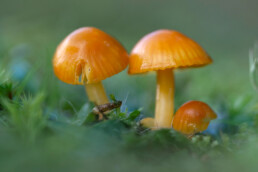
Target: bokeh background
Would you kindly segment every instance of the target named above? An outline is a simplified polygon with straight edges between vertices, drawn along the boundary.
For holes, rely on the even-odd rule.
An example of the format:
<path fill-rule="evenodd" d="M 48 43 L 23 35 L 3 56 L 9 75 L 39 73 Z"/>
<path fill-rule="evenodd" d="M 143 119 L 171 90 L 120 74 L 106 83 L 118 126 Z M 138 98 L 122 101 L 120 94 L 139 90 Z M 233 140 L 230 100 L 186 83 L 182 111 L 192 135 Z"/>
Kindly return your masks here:
<path fill-rule="evenodd" d="M 177 106 L 188 100 L 195 99 L 205 101 L 214 101 L 220 99 L 236 98 L 240 93 L 252 93 L 252 89 L 249 80 L 248 52 L 257 39 L 258 24 L 257 20 L 258 12 L 258 1 L 254 0 L 224 0 L 212 1 L 198 0 L 194 1 L 178 0 L 132 0 L 128 1 L 114 0 L 105 1 L 101 0 L 76 0 L 72 1 L 64 0 L 46 0 L 42 1 L 32 0 L 0 0 L 0 43 L 1 63 L 7 63 L 14 80 L 23 80 L 26 75 L 33 70 L 26 87 L 32 94 L 42 89 L 48 90 L 55 99 L 73 101 L 79 108 L 86 100 L 83 87 L 64 84 L 53 75 L 51 60 L 56 47 L 68 34 L 79 27 L 88 26 L 93 26 L 101 29 L 118 39 L 126 48 L 130 52 L 136 42 L 146 34 L 155 30 L 164 28 L 177 30 L 185 34 L 201 44 L 214 60 L 212 65 L 199 69 L 189 69 L 176 72 L 176 102 Z M 155 92 L 155 74 L 130 76 L 124 72 L 104 81 L 108 94 L 113 94 L 122 100 L 127 100 L 127 107 L 134 108 L 143 107 L 143 111 L 148 117 L 153 115 Z M 59 102 L 51 99 L 54 107 Z"/>
<path fill-rule="evenodd" d="M 207 102 L 217 113 L 219 117 L 211 126 L 209 133 L 215 134 L 220 131 L 218 127 L 223 119 L 233 112 L 241 115 L 243 105 L 247 101 L 258 97 L 250 82 L 249 73 L 249 51 L 258 39 L 258 0 L 252 0 L 142 0 L 11 0 L 0 0 L 0 68 L 10 74 L 12 82 L 21 84 L 27 94 L 34 95 L 40 92 L 44 92 L 46 96 L 46 107 L 45 111 L 49 114 L 65 113 L 69 114 L 79 110 L 88 102 L 83 86 L 66 84 L 58 80 L 55 76 L 52 69 L 52 58 L 57 46 L 69 33 L 78 28 L 86 26 L 94 26 L 117 38 L 129 52 L 140 38 L 146 34 L 158 29 L 173 29 L 181 32 L 198 42 L 210 55 L 214 61 L 213 64 L 200 68 L 180 70 L 176 70 L 175 74 L 176 80 L 176 96 L 175 101 L 176 109 L 185 102 L 189 100 L 199 100 Z M 144 116 L 153 116 L 155 99 L 156 80 L 155 73 L 150 73 L 145 75 L 129 76 L 126 70 L 119 74 L 105 80 L 104 85 L 108 94 L 113 94 L 120 100 L 124 100 L 123 109 L 128 108 L 130 111 L 141 108 Z M 246 117 L 241 116 L 233 121 L 236 126 L 239 121 L 245 121 Z M 194 161 L 189 161 L 185 168 L 190 168 Z M 247 151 L 252 152 L 254 146 Z M 172 157 L 172 162 L 177 159 Z M 249 158 L 254 156 L 250 154 Z"/>

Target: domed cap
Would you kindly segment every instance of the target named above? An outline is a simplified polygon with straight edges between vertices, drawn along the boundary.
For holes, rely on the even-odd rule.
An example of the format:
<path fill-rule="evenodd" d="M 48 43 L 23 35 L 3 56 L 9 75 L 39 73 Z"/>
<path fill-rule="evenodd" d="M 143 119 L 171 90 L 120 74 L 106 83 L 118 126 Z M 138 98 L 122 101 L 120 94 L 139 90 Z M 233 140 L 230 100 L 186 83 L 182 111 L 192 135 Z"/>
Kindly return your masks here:
<path fill-rule="evenodd" d="M 128 55 L 126 51 L 122 45 L 116 40 L 104 32 L 96 28 L 90 27 L 85 27 L 76 30 L 67 36 L 61 43 L 58 47 L 54 56 L 53 61 L 54 71 L 57 77 L 61 80 L 66 83 L 72 84 L 76 84 L 93 83 L 98 82 L 118 73 L 125 69 L 128 64 Z"/>
<path fill-rule="evenodd" d="M 162 70 L 170 68 L 174 69 L 176 68 L 197 67 L 206 65 L 211 63 L 212 60 L 207 53 L 203 50 L 201 46 L 197 44 L 197 43 L 186 36 L 176 31 L 170 30 L 159 30 L 151 33 L 143 37 L 135 46 L 132 51 L 130 56 L 129 69 L 128 73 L 131 74 L 141 73 L 151 71 L 158 70 Z"/>
<path fill-rule="evenodd" d="M 218 117 L 215 113 L 207 104 L 200 101 L 189 101 L 181 106 L 177 111 L 173 119 L 173 128 L 178 131 L 185 134 L 192 134 L 203 131 L 207 129 L 210 121 Z"/>

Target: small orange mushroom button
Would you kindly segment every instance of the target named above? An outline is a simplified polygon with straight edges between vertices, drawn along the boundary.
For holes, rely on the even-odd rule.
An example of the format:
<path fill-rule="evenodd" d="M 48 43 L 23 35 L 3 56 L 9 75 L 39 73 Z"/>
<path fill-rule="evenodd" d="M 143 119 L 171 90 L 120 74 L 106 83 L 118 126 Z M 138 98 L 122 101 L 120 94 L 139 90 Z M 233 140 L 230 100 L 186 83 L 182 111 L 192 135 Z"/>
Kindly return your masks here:
<path fill-rule="evenodd" d="M 201 132 L 207 129 L 210 121 L 217 118 L 217 116 L 213 110 L 205 103 L 200 101 L 189 101 L 181 106 L 177 111 L 173 119 L 173 128 L 178 131 L 184 134 L 189 135 L 196 133 Z"/>

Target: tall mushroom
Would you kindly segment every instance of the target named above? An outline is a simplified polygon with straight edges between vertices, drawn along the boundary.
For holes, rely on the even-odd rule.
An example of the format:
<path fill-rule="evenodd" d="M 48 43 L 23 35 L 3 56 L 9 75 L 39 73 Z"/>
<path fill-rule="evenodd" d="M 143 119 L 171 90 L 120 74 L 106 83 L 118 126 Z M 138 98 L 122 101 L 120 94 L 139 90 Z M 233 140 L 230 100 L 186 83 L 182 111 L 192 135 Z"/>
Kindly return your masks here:
<path fill-rule="evenodd" d="M 56 51 L 53 60 L 53 64 L 55 75 L 62 81 L 66 83 L 71 84 L 85 85 L 86 91 L 90 100 L 98 105 L 108 103 L 108 99 L 102 84 L 101 81 L 120 72 L 126 68 L 129 60 L 128 55 L 126 51 L 122 45 L 116 40 L 112 37 L 104 32 L 96 28 L 92 27 L 84 27 L 76 30 L 70 34 L 61 42 Z"/>
<path fill-rule="evenodd" d="M 131 53 L 129 63 L 129 74 L 136 74 L 143 73 L 151 71 L 157 71 L 157 81 L 156 96 L 155 119 L 155 123 L 156 127 L 161 128 L 170 128 L 172 124 L 172 119 L 174 111 L 174 79 L 173 70 L 177 68 L 200 67 L 211 63 L 212 61 L 208 54 L 204 51 L 200 45 L 186 36 L 176 31 L 170 30 L 157 30 L 145 36 L 136 44 Z"/>

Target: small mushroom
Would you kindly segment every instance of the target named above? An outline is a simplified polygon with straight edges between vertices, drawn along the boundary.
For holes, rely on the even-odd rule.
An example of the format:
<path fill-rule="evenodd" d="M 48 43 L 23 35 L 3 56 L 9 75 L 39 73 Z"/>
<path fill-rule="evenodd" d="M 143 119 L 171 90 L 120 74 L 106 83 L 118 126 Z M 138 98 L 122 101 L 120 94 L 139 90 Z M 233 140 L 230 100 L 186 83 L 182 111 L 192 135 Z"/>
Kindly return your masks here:
<path fill-rule="evenodd" d="M 189 101 L 182 105 L 177 111 L 173 119 L 173 128 L 178 131 L 184 134 L 188 135 L 192 135 L 196 133 L 201 132 L 207 129 L 210 122 L 212 120 L 217 118 L 217 116 L 213 110 L 205 103 L 200 101 Z"/>
<path fill-rule="evenodd" d="M 145 118 L 140 121 L 140 125 L 146 128 L 156 129 L 154 128 L 155 126 L 155 122 L 153 118 L 148 117 L 146 118 Z"/>
<path fill-rule="evenodd" d="M 179 68 L 200 67 L 211 63 L 212 61 L 208 54 L 204 51 L 200 45 L 186 36 L 176 31 L 170 30 L 159 30 L 151 33 L 145 36 L 136 44 L 131 53 L 129 63 L 129 74 L 136 74 L 143 73 L 151 71 L 157 71 L 156 105 L 155 110 L 155 123 L 156 127 L 161 128 L 170 128 L 172 124 L 172 120 L 174 111 L 174 79 L 173 70 Z"/>
<path fill-rule="evenodd" d="M 70 34 L 61 42 L 56 51 L 53 60 L 53 64 L 55 75 L 62 81 L 66 83 L 71 84 L 85 85 L 86 91 L 88 95 L 90 101 L 91 101 L 98 105 L 104 104 L 109 102 L 102 84 L 101 81 L 120 72 L 126 68 L 129 60 L 128 55 L 126 51 L 122 45 L 116 40 L 112 37 L 104 32 L 96 28 L 92 27 L 84 27 L 76 30 Z"/>

